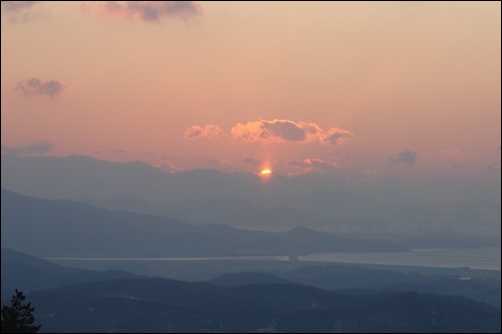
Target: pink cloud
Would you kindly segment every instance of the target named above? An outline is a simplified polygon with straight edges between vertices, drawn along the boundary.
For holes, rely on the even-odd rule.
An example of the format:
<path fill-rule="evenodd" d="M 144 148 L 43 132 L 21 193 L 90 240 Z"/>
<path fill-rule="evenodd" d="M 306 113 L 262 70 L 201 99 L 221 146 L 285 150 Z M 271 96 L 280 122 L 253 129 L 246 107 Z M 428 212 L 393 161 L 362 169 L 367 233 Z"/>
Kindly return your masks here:
<path fill-rule="evenodd" d="M 198 139 L 206 137 L 207 138 L 216 138 L 220 137 L 222 133 L 222 129 L 217 125 L 213 124 L 208 124 L 203 126 L 195 125 L 194 125 L 185 130 L 184 134 L 184 138 L 187 139 Z"/>
<path fill-rule="evenodd" d="M 101 16 L 108 17 L 116 17 L 130 19 L 138 19 L 149 22 L 158 22 L 166 18 L 176 18 L 185 20 L 202 15 L 203 11 L 201 7 L 197 2 L 191 1 L 106 1 L 102 2 L 87 2 L 84 8 L 88 10 L 95 9 Z"/>
<path fill-rule="evenodd" d="M 236 124 L 231 130 L 232 139 L 237 142 L 239 141 L 256 142 L 268 143 L 275 142 L 306 142 L 315 140 L 316 138 L 322 131 L 315 123 L 297 122 L 289 120 L 275 119 L 270 121 L 264 120 L 249 122 L 245 124 L 241 123 Z"/>
<path fill-rule="evenodd" d="M 323 137 L 321 142 L 332 145 L 342 144 L 343 143 L 349 139 L 351 139 L 353 136 L 349 131 L 335 127 L 331 128 Z"/>
<path fill-rule="evenodd" d="M 36 78 L 32 78 L 27 80 L 18 82 L 16 85 L 15 89 L 20 92 L 27 96 L 31 95 L 46 96 L 52 98 L 57 95 L 61 94 L 66 87 L 56 80 L 52 80 L 44 82 Z"/>
<path fill-rule="evenodd" d="M 288 167 L 296 167 L 306 171 L 324 171 L 336 169 L 338 168 L 336 163 L 334 163 L 326 161 L 319 159 L 313 159 L 307 158 L 309 159 L 299 160 L 297 159 L 289 161 L 287 164 Z"/>
<path fill-rule="evenodd" d="M 26 22 L 39 17 L 41 13 L 38 9 L 35 9 L 35 5 L 42 3 L 42 1 L 1 1 L 1 11 L 2 19 L 4 18 L 8 19 L 11 23 Z"/>
<path fill-rule="evenodd" d="M 397 155 L 390 157 L 390 161 L 393 163 L 398 164 L 405 164 L 412 165 L 416 163 L 417 159 L 417 152 L 410 150 L 406 150 L 398 153 Z"/>
<path fill-rule="evenodd" d="M 305 143 L 318 141 L 322 143 L 334 145 L 345 141 L 353 137 L 349 131 L 337 128 L 331 128 L 326 134 L 317 124 L 308 122 L 296 122 L 291 120 L 279 119 L 263 120 L 236 124 L 231 130 L 231 137 L 233 142 L 260 142 L 264 144 L 273 143 L 296 142 L 301 142 Z"/>
<path fill-rule="evenodd" d="M 1 1 L 1 8 L 2 14 L 6 13 L 19 12 L 25 11 L 40 1 Z"/>

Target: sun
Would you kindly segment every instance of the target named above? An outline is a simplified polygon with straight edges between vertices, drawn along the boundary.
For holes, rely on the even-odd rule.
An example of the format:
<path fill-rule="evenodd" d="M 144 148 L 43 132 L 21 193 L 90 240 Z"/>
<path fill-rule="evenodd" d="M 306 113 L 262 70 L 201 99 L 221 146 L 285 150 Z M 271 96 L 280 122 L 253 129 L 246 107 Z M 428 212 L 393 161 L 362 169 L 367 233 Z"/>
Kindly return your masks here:
<path fill-rule="evenodd" d="M 272 174 L 272 170 L 267 168 L 264 169 L 259 172 L 260 177 L 261 176 L 268 176 Z"/>

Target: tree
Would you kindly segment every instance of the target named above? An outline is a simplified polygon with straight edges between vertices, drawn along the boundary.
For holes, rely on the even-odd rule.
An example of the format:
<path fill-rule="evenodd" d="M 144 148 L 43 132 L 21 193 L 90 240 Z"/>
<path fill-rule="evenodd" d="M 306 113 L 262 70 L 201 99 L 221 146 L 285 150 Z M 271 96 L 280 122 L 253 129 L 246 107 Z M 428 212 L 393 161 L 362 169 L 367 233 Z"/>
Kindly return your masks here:
<path fill-rule="evenodd" d="M 2 305 L 1 310 L 1 333 L 37 333 L 41 326 L 39 325 L 34 325 L 35 320 L 33 313 L 35 308 L 31 306 L 31 303 L 24 304 L 25 297 L 24 294 L 16 289 L 14 294 L 11 299 L 10 306 L 6 305 Z"/>

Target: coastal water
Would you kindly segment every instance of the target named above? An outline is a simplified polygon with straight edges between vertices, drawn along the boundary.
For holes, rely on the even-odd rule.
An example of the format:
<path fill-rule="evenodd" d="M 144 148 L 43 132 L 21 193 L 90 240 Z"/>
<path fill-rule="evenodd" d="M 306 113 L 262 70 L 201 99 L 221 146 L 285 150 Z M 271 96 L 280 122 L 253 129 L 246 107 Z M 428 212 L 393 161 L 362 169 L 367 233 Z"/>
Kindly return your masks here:
<path fill-rule="evenodd" d="M 302 262 L 322 262 L 343 263 L 388 265 L 453 268 L 468 267 L 472 269 L 501 270 L 501 247 L 487 247 L 485 248 L 461 249 L 415 249 L 410 252 L 358 253 L 327 253 L 298 256 L 298 260 Z M 63 264 L 71 262 L 131 262 L 153 262 L 208 261 L 229 260 L 252 261 L 290 261 L 291 259 L 287 256 L 246 256 L 244 257 L 145 257 L 140 258 L 130 257 L 123 258 L 115 257 L 53 257 L 45 259 L 54 261 Z"/>
<path fill-rule="evenodd" d="M 315 254 L 304 256 L 300 256 L 298 260 L 305 261 L 328 262 L 368 264 L 417 266 L 426 267 L 440 267 L 449 268 L 468 267 L 472 269 L 501 270 L 501 247 L 487 247 L 485 248 L 461 249 L 415 249 L 410 252 L 404 253 L 335 253 Z"/>

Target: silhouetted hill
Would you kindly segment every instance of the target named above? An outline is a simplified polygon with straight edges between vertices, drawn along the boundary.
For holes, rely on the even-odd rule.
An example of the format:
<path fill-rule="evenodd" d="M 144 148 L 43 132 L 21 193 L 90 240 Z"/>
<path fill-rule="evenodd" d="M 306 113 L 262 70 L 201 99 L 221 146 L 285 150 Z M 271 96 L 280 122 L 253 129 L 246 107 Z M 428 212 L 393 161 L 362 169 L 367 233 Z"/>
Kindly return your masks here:
<path fill-rule="evenodd" d="M 293 237 L 287 233 L 275 233 L 241 230 L 223 225 L 205 225 L 197 226 L 164 217 L 121 211 L 110 211 L 82 203 L 64 200 L 45 200 L 24 196 L 2 189 L 1 208 L 1 232 L 2 246 L 41 256 L 117 256 L 121 257 L 156 256 L 223 256 L 270 255 L 306 254 L 316 252 L 345 251 L 404 251 L 408 249 L 388 242 L 372 241 L 364 241 L 360 239 L 344 239 L 328 233 L 314 232 L 295 233 Z M 365 249 L 360 247 L 365 243 Z"/>
<path fill-rule="evenodd" d="M 264 284 L 297 284 L 290 281 L 267 273 L 259 272 L 240 272 L 238 273 L 228 273 L 218 277 L 216 277 L 207 281 L 209 283 L 219 285 L 232 287 L 237 286 L 247 285 Z"/>
<path fill-rule="evenodd" d="M 501 309 L 500 286 L 500 279 L 474 277 L 462 276 L 451 274 L 439 274 L 427 276 L 416 273 L 410 267 L 406 273 L 387 269 L 372 269 L 354 265 L 331 264 L 327 265 L 312 265 L 308 264 L 297 269 L 289 271 L 259 272 L 248 272 L 225 274 L 214 278 L 208 281 L 214 283 L 229 286 L 236 286 L 255 283 L 274 283 L 274 280 L 285 280 L 281 283 L 300 284 L 329 290 L 352 289 L 370 289 L 396 291 L 412 291 L 450 295 L 456 295 L 471 298 Z"/>
<path fill-rule="evenodd" d="M 396 271 L 389 269 L 373 269 L 352 265 L 340 265 L 310 265 L 299 268 L 279 276 L 294 282 L 331 290 L 360 288 L 369 289 L 388 289 L 398 291 L 415 291 L 469 297 L 500 308 L 500 279 L 473 277 L 467 275 L 449 274 L 437 274 L 425 276 L 417 273 L 411 267 L 406 271 Z"/>
<path fill-rule="evenodd" d="M 241 332 L 264 331 L 295 332 L 331 332 L 335 330 L 348 332 L 500 332 L 500 311 L 494 308 L 465 298 L 414 293 L 400 293 L 359 290 L 355 291 L 331 292 L 304 286 L 277 284 L 263 284 L 242 286 L 231 288 L 202 283 L 176 281 L 161 279 L 122 279 L 80 284 L 49 291 L 33 292 L 27 296 L 36 308 L 36 318 L 41 323 L 43 332 Z"/>
<path fill-rule="evenodd" d="M 26 293 L 35 290 L 47 289 L 60 287 L 77 283 L 122 278 L 132 278 L 140 276 L 129 273 L 112 270 L 102 271 L 93 271 L 66 267 L 58 265 L 31 255 L 14 251 L 6 248 L 1 248 L 1 267 L 2 277 L 1 282 L 2 300 L 7 299 L 11 297 L 14 289 L 18 289 Z"/>

